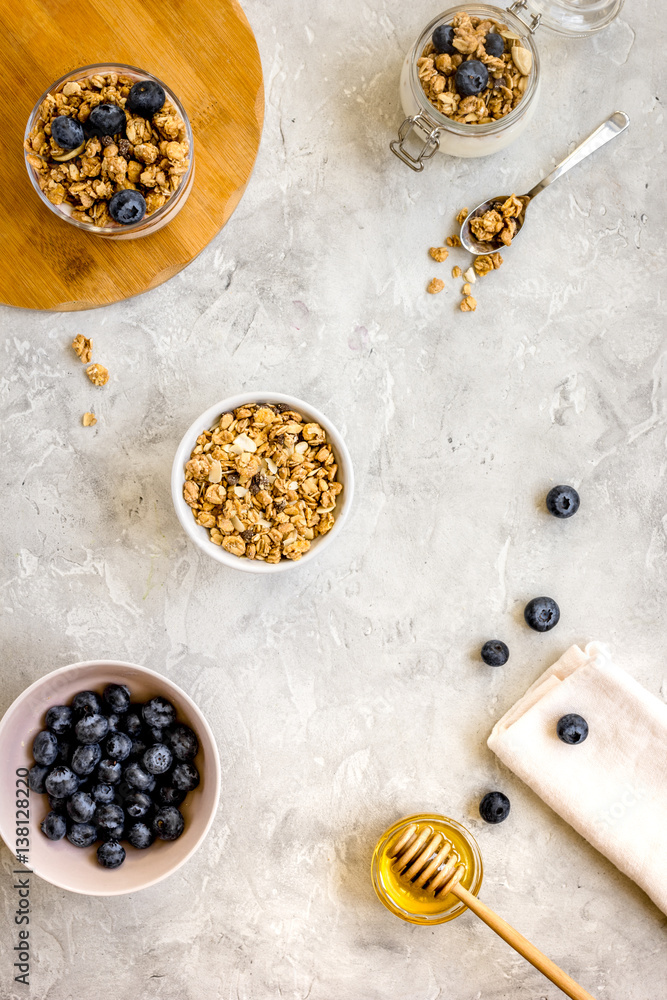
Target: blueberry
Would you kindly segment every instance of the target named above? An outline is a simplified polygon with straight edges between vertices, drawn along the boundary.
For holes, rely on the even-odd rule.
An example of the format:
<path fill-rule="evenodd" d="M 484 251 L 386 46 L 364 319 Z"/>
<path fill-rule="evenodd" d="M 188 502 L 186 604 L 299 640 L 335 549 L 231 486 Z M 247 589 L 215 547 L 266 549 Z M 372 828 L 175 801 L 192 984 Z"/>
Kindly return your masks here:
<path fill-rule="evenodd" d="M 173 760 L 171 751 L 164 744 L 156 743 L 145 751 L 142 760 L 143 766 L 146 771 L 152 774 L 162 774 L 169 770 Z"/>
<path fill-rule="evenodd" d="M 173 806 L 164 806 L 157 810 L 152 823 L 152 828 L 157 837 L 163 840 L 175 840 L 182 834 L 184 827 L 184 818 L 178 809 Z"/>
<path fill-rule="evenodd" d="M 148 825 L 142 822 L 138 822 L 129 827 L 127 834 L 127 839 L 132 846 L 138 849 L 144 849 L 150 847 L 155 839 L 155 835 Z"/>
<path fill-rule="evenodd" d="M 545 632 L 550 630 L 558 623 L 560 616 L 560 610 L 557 604 L 552 598 L 546 597 L 537 597 L 528 602 L 524 610 L 524 617 L 527 624 L 533 629 L 539 632 Z"/>
<path fill-rule="evenodd" d="M 112 840 L 119 840 L 123 839 L 125 829 L 124 824 L 119 824 L 121 825 L 113 826 L 108 828 L 98 827 L 97 832 L 98 838 L 104 842 Z"/>
<path fill-rule="evenodd" d="M 176 759 L 181 761 L 194 759 L 199 749 L 198 739 L 192 729 L 182 724 L 178 724 L 169 728 L 164 735 L 164 740 L 167 745 Z"/>
<path fill-rule="evenodd" d="M 115 732 L 120 730 L 120 724 L 122 716 L 120 714 L 112 712 L 113 713 L 108 714 L 107 718 L 109 726 L 109 733 Z"/>
<path fill-rule="evenodd" d="M 80 743 L 85 744 L 99 743 L 108 734 L 108 721 L 105 716 L 96 713 L 92 713 L 83 717 L 76 723 L 75 730 L 76 737 Z"/>
<path fill-rule="evenodd" d="M 567 744 L 574 745 L 581 743 L 588 737 L 589 732 L 589 728 L 585 719 L 577 714 L 570 713 L 560 718 L 557 724 L 557 734 L 560 740 Z"/>
<path fill-rule="evenodd" d="M 85 848 L 91 846 L 98 838 L 96 827 L 88 823 L 75 823 L 71 825 L 66 837 L 74 847 Z"/>
<path fill-rule="evenodd" d="M 128 110 L 144 117 L 149 117 L 161 110 L 166 100 L 165 90 L 156 81 L 148 80 L 143 80 L 135 83 L 130 90 L 126 103 Z"/>
<path fill-rule="evenodd" d="M 485 642 L 481 650 L 481 658 L 488 666 L 496 667 L 504 665 L 509 658 L 509 649 L 507 645 L 500 640 L 490 640 Z"/>
<path fill-rule="evenodd" d="M 77 790 L 67 802 L 67 811 L 72 820 L 76 823 L 86 823 L 91 819 L 95 812 L 95 803 L 90 795 L 86 791 Z"/>
<path fill-rule="evenodd" d="M 123 773 L 124 778 L 127 783 L 134 788 L 140 791 L 151 792 L 155 786 L 155 778 L 144 770 L 136 761 L 128 764 Z"/>
<path fill-rule="evenodd" d="M 58 755 L 56 759 L 56 763 L 61 763 L 68 764 L 70 761 L 74 745 L 69 738 L 60 737 L 57 741 L 58 743 Z"/>
<path fill-rule="evenodd" d="M 458 68 L 455 75 L 455 83 L 458 93 L 463 96 L 470 96 L 478 94 L 484 90 L 488 83 L 488 71 L 485 65 L 481 62 L 477 60 L 465 60 Z"/>
<path fill-rule="evenodd" d="M 126 734 L 119 731 L 110 734 L 106 741 L 105 746 L 106 752 L 109 758 L 116 761 L 122 761 L 129 757 L 132 750 L 132 739 Z"/>
<path fill-rule="evenodd" d="M 97 851 L 97 858 L 100 865 L 108 869 L 116 869 L 124 862 L 126 855 L 125 850 L 117 840 L 111 840 L 101 844 Z"/>
<path fill-rule="evenodd" d="M 37 733 L 33 742 L 33 756 L 36 763 L 44 765 L 49 765 L 53 764 L 58 754 L 58 742 L 55 735 L 46 729 Z"/>
<path fill-rule="evenodd" d="M 121 762 L 114 760 L 107 759 L 102 760 L 99 765 L 97 773 L 98 782 L 112 784 L 116 784 L 120 782 L 122 773 Z"/>
<path fill-rule="evenodd" d="M 437 53 L 446 53 L 452 55 L 459 54 L 452 44 L 454 36 L 454 28 L 450 25 L 441 25 L 434 30 L 432 37 L 432 42 Z"/>
<path fill-rule="evenodd" d="M 164 742 L 164 729 L 157 726 L 145 726 L 143 732 L 143 737 L 146 741 L 148 746 Z"/>
<path fill-rule="evenodd" d="M 129 816 L 136 819 L 140 818 L 146 815 L 152 807 L 152 799 L 145 792 L 136 791 L 129 794 L 124 801 L 124 807 Z"/>
<path fill-rule="evenodd" d="M 50 811 L 46 816 L 40 826 L 41 830 L 48 839 L 56 841 L 61 839 L 65 836 L 67 828 L 65 820 L 58 812 Z"/>
<path fill-rule="evenodd" d="M 178 806 L 183 802 L 186 797 L 187 792 L 170 786 L 160 786 L 157 792 L 157 798 L 161 805 L 167 805 Z"/>
<path fill-rule="evenodd" d="M 192 790 L 198 786 L 200 782 L 200 775 L 195 765 L 190 762 L 179 762 L 174 768 L 170 777 L 171 785 L 175 788 L 187 792 Z"/>
<path fill-rule="evenodd" d="M 487 54 L 493 57 L 499 57 L 504 54 L 505 46 L 503 37 L 499 34 L 495 32 L 491 32 L 486 35 L 484 46 Z"/>
<path fill-rule="evenodd" d="M 97 805 L 105 805 L 113 802 L 115 795 L 115 788 L 110 783 L 99 782 L 92 786 L 90 793 L 91 797 Z"/>
<path fill-rule="evenodd" d="M 113 803 L 98 806 L 95 816 L 95 821 L 98 827 L 107 828 L 115 827 L 123 824 L 125 818 L 123 809 L 120 805 Z"/>
<path fill-rule="evenodd" d="M 554 516 L 560 519 L 568 518 L 572 516 L 578 511 L 580 504 L 580 498 L 578 493 L 573 487 L 566 485 L 560 485 L 552 488 L 547 495 L 546 500 L 546 505 L 549 512 Z"/>
<path fill-rule="evenodd" d="M 123 724 L 124 731 L 132 738 L 137 737 L 143 728 L 143 721 L 141 713 L 141 706 L 133 706 L 124 717 Z"/>
<path fill-rule="evenodd" d="M 101 703 L 97 693 L 90 691 L 83 691 L 75 695 L 72 701 L 72 709 L 76 717 L 79 718 L 84 715 L 99 714 L 101 710 Z"/>
<path fill-rule="evenodd" d="M 57 145 L 63 149 L 69 150 L 74 149 L 82 145 L 84 141 L 84 131 L 82 126 L 78 121 L 66 116 L 60 116 L 53 119 L 51 123 L 51 134 Z"/>
<path fill-rule="evenodd" d="M 51 769 L 48 765 L 35 764 L 29 771 L 28 776 L 28 784 L 30 789 L 37 794 L 44 794 L 45 790 L 45 779 Z"/>
<path fill-rule="evenodd" d="M 107 103 L 97 105 L 92 109 L 88 118 L 88 124 L 95 132 L 98 136 L 114 136 L 120 132 L 124 132 L 126 124 L 126 116 L 124 110 L 115 104 Z"/>
<path fill-rule="evenodd" d="M 57 798 L 65 798 L 70 796 L 78 789 L 80 782 L 76 774 L 72 772 L 69 767 L 63 765 L 53 768 L 45 779 L 45 789 L 48 794 Z"/>
<path fill-rule="evenodd" d="M 493 791 L 486 794 L 480 802 L 479 811 L 482 818 L 487 822 L 493 824 L 499 823 L 506 819 L 510 811 L 510 802 L 508 798 L 504 793 L 497 791 Z"/>
<path fill-rule="evenodd" d="M 146 738 L 141 733 L 138 737 L 132 740 L 130 759 L 137 761 L 142 758 L 149 745 Z"/>
<path fill-rule="evenodd" d="M 114 221 L 120 224 L 126 225 L 139 222 L 144 217 L 146 210 L 146 202 L 140 191 L 132 189 L 121 189 L 114 194 L 108 204 L 109 213 Z"/>
<path fill-rule="evenodd" d="M 131 697 L 129 688 L 125 685 L 110 684 L 105 687 L 103 694 L 104 700 L 113 712 L 120 714 L 127 712 L 130 706 Z"/>
<path fill-rule="evenodd" d="M 63 735 L 71 729 L 72 723 L 72 709 L 68 706 L 60 705 L 58 706 L 53 706 L 46 712 L 46 724 L 47 728 L 57 735 Z"/>
<path fill-rule="evenodd" d="M 72 756 L 71 764 L 71 768 L 75 773 L 81 777 L 85 777 L 91 774 L 95 769 L 101 760 L 102 752 L 99 744 L 93 743 L 92 744 L 80 745 L 76 748 Z"/>
<path fill-rule="evenodd" d="M 162 697 L 158 696 L 145 703 L 142 708 L 142 714 L 144 721 L 148 726 L 161 728 L 172 725 L 176 720 L 176 711 L 173 705 L 168 701 Z"/>

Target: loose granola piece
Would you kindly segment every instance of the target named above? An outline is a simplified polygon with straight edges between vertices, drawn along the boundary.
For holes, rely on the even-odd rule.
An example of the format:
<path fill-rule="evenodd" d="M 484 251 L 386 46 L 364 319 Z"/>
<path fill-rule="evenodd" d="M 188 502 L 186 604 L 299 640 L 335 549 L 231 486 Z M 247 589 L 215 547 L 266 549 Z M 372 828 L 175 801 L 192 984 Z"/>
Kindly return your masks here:
<path fill-rule="evenodd" d="M 106 385 L 109 380 L 109 373 L 106 367 L 96 363 L 86 369 L 86 374 L 92 383 L 97 386 L 101 386 Z"/>
<path fill-rule="evenodd" d="M 444 289 L 444 281 L 438 278 L 433 278 L 427 287 L 427 292 L 430 294 L 436 294 L 440 292 Z"/>
<path fill-rule="evenodd" d="M 74 339 L 71 346 L 83 364 L 87 364 L 91 361 L 92 349 L 92 339 L 85 338 L 82 334 L 78 334 Z"/>
<path fill-rule="evenodd" d="M 461 247 L 461 242 L 460 238 L 458 234 L 453 234 L 455 235 L 448 236 L 445 242 L 446 242 L 447 246 L 454 247 Z"/>
<path fill-rule="evenodd" d="M 82 418 L 83 427 L 87 427 L 92 426 L 96 424 L 97 420 L 93 413 L 89 412 L 85 412 Z"/>
<path fill-rule="evenodd" d="M 457 265 L 453 267 L 452 271 L 452 275 L 455 279 L 461 276 L 462 272 L 461 268 Z"/>
<path fill-rule="evenodd" d="M 464 312 L 475 311 L 477 303 L 475 299 L 472 295 L 466 295 L 463 299 L 460 304 L 460 310 Z"/>
<path fill-rule="evenodd" d="M 467 217 L 469 213 L 469 209 L 467 207 L 463 207 L 459 212 L 456 217 L 456 221 L 459 226 L 461 226 Z"/>
<path fill-rule="evenodd" d="M 462 287 L 462 294 L 465 296 L 469 296 L 471 293 L 472 289 L 470 284 L 466 282 Z"/>
<path fill-rule="evenodd" d="M 444 262 L 449 255 L 449 251 L 444 247 L 431 247 L 429 250 L 429 254 L 435 261 L 440 262 Z"/>

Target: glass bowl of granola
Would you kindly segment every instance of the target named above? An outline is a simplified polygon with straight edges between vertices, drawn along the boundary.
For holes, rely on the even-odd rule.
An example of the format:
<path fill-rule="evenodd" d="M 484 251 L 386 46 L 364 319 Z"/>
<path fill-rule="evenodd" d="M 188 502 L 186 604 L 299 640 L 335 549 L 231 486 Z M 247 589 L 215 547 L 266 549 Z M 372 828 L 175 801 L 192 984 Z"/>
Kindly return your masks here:
<path fill-rule="evenodd" d="M 571 37 L 582 37 L 604 28 L 617 16 L 624 0 L 515 0 L 507 10 L 490 4 L 471 3 L 450 8 L 433 19 L 420 34 L 404 60 L 400 81 L 400 100 L 406 116 L 389 148 L 412 170 L 421 171 L 426 161 L 439 150 L 453 156 L 474 157 L 490 155 L 503 149 L 520 137 L 533 117 L 538 102 L 540 86 L 540 58 L 534 34 L 539 24 Z"/>
<path fill-rule="evenodd" d="M 337 538 L 348 516 L 353 499 L 354 481 L 352 461 L 342 436 L 328 418 L 306 402 L 282 393 L 240 393 L 211 406 L 191 425 L 178 446 L 172 467 L 171 488 L 175 512 L 188 537 L 204 552 L 229 568 L 256 573 L 281 572 L 310 562 Z"/>
<path fill-rule="evenodd" d="M 24 142 L 26 168 L 32 184 L 43 203 L 62 220 L 94 235 L 117 239 L 131 239 L 151 234 L 170 222 L 185 204 L 194 180 L 194 155 L 192 133 L 187 114 L 176 96 L 165 84 L 145 71 L 128 65 L 107 63 L 85 66 L 67 74 L 51 85 L 39 99 L 28 120 Z"/>

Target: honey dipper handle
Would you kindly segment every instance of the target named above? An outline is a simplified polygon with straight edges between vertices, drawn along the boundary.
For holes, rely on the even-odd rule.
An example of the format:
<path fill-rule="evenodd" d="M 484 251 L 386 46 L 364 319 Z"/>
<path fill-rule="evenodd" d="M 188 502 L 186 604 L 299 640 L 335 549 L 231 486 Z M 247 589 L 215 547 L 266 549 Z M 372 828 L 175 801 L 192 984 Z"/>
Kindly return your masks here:
<path fill-rule="evenodd" d="M 458 883 L 450 891 L 454 894 L 485 923 L 546 977 L 573 1000 L 595 1000 L 590 994 L 508 923 L 466 889 Z"/>

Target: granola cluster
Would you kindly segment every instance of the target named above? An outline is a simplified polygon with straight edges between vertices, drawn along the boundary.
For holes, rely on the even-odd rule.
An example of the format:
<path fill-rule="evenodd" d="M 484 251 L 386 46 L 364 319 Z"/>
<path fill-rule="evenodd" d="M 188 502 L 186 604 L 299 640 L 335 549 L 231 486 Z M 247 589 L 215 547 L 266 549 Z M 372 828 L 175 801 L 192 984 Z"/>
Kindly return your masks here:
<path fill-rule="evenodd" d="M 513 194 L 503 202 L 499 202 L 492 208 L 480 216 L 471 218 L 469 225 L 471 232 L 481 242 L 499 241 L 505 245 L 510 246 L 517 229 L 517 220 L 524 209 L 524 203 L 522 199 Z"/>
<path fill-rule="evenodd" d="M 453 36 L 449 46 L 454 52 L 438 52 L 432 40 L 427 43 L 417 63 L 418 75 L 423 89 L 429 101 L 439 112 L 457 122 L 472 124 L 486 124 L 504 117 L 518 105 L 525 92 L 532 66 L 532 53 L 523 46 L 521 38 L 503 23 L 459 12 L 452 19 Z M 472 95 L 461 93 L 457 81 L 457 71 L 464 62 L 473 60 L 482 63 L 488 74 L 488 82 L 480 92 Z M 485 44 L 488 34 L 498 35 L 504 41 L 504 51 L 496 56 L 488 53 Z"/>
<path fill-rule="evenodd" d="M 55 206 L 71 206 L 71 218 L 100 227 L 114 226 L 108 207 L 113 194 L 124 189 L 136 189 L 145 197 L 147 215 L 154 213 L 177 191 L 189 167 L 190 155 L 184 120 L 168 99 L 160 111 L 146 118 L 126 110 L 125 105 L 134 79 L 115 73 L 106 73 L 64 83 L 61 90 L 47 95 L 25 143 L 28 163 L 37 172 L 39 185 L 49 201 Z M 113 104 L 125 110 L 126 124 L 124 132 L 111 136 L 90 136 L 76 150 L 66 150 L 58 146 L 51 134 L 51 121 L 61 116 L 70 117 L 85 126 L 93 109 L 102 104 Z"/>
<path fill-rule="evenodd" d="M 200 435 L 185 468 L 183 495 L 197 523 L 208 529 L 211 541 L 237 556 L 277 563 L 283 558 L 297 561 L 310 547 L 313 540 L 333 528 L 336 503 L 344 485 L 336 480 L 338 466 L 326 433 L 319 424 L 305 421 L 303 416 L 281 404 L 259 403 L 245 405 L 222 415 L 214 427 Z"/>

